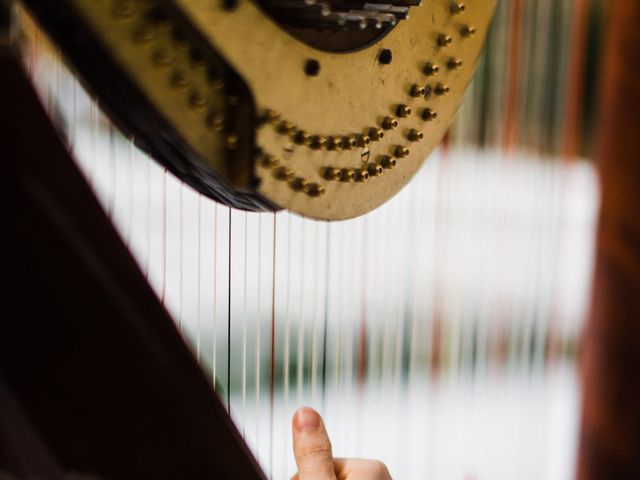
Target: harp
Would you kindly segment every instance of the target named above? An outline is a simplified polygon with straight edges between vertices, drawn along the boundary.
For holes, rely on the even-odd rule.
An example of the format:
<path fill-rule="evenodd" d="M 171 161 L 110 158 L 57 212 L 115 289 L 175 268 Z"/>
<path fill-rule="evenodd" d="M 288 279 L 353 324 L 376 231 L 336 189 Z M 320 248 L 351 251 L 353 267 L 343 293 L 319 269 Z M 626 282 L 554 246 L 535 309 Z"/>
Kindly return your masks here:
<path fill-rule="evenodd" d="M 101 382 L 88 382 L 91 371 L 118 372 L 137 401 L 130 407 L 115 394 L 109 429 L 95 411 L 80 418 L 104 427 L 102 438 L 73 416 L 80 404 L 55 397 L 38 397 L 17 367 L 3 371 L 9 385 L 56 455 L 63 466 L 98 475 L 136 478 L 141 475 L 248 478 L 263 478 L 258 462 L 275 479 L 291 473 L 285 457 L 287 411 L 306 400 L 335 413 L 338 436 L 359 425 L 358 415 L 340 415 L 342 402 L 365 417 L 380 416 L 389 406 L 402 405 L 401 392 L 377 403 L 373 400 L 394 391 L 429 389 L 429 380 L 440 375 L 454 381 L 468 371 L 473 376 L 507 365 L 516 370 L 542 369 L 571 356 L 581 328 L 568 322 L 519 321 L 492 303 L 492 322 L 466 321 L 462 303 L 420 297 L 437 286 L 418 268 L 394 269 L 406 251 L 432 239 L 424 219 L 413 210 L 429 193 L 429 174 L 411 195 L 399 194 L 395 210 L 334 226 L 284 214 L 254 214 L 227 209 L 204 198 L 247 211 L 287 209 L 308 218 L 342 220 L 365 214 L 398 193 L 445 133 L 469 81 L 488 26 L 494 2 L 371 2 L 316 2 L 86 1 L 67 2 L 29 1 L 22 2 L 59 45 L 81 79 L 98 97 L 88 97 L 54 59 L 48 86 L 49 115 L 56 115 L 56 98 L 65 88 L 73 108 L 60 116 L 71 120 L 68 133 L 72 147 L 132 250 L 142 243 L 149 247 L 138 261 L 218 391 L 218 398 L 210 391 L 170 323 L 113 232 L 88 220 L 103 215 L 92 199 L 78 222 L 86 244 L 105 254 L 99 264 L 114 265 L 120 303 L 134 302 L 138 314 L 119 327 L 138 343 L 120 342 L 107 319 L 121 314 L 89 295 L 76 306 L 90 308 L 102 327 L 66 343 L 47 328 L 37 345 L 48 355 L 47 336 L 55 347 L 89 339 L 100 347 L 119 345 L 122 361 L 109 366 L 107 351 L 95 349 L 85 369 L 76 369 L 75 386 L 88 385 L 84 398 L 96 401 Z M 518 86 L 524 74 L 514 69 L 506 74 L 505 128 L 498 136 L 508 152 L 523 137 L 550 153 L 560 149 L 549 132 L 515 132 Z M 74 178 L 79 190 L 64 192 L 57 202 L 70 209 L 90 196 L 34 101 L 27 110 L 42 119 L 34 124 L 62 166 L 57 174 Z M 523 1 L 498 6 L 499 30 L 513 42 L 527 34 Z M 137 216 L 133 198 L 142 188 L 161 199 Z M 112 446 L 145 409 L 143 425 L 123 447 Z M 565 22 L 569 11 L 538 6 L 529 11 Z M 447 464 L 434 474 L 473 475 L 473 458 L 459 471 Z M 47 163 L 34 167 L 44 185 L 57 179 Z M 161 227 L 161 234 L 140 239 L 140 221 Z M 97 111 L 97 102 L 132 143 L 126 143 Z M 578 121 L 580 101 L 568 99 L 566 119 Z M 425 470 L 416 459 L 399 472 L 402 478 Z M 52 391 L 71 380 L 62 373 L 45 383 Z M 15 158 L 40 158 L 25 141 Z M 587 25 L 578 3 L 573 1 L 577 31 Z M 78 112 L 85 111 L 96 128 L 83 132 Z M 385 418 L 407 430 L 408 419 L 399 415 Z M 10 259 L 23 284 L 28 283 L 18 259 Z M 57 414 L 74 426 L 69 433 L 50 408 L 62 406 Z M 38 264 L 56 265 L 54 247 Z M 81 438 L 91 438 L 91 455 L 77 446 Z M 32 200 L 42 208 L 47 202 L 31 186 Z M 593 195 L 591 177 L 581 174 L 587 195 Z M 582 55 L 567 75 L 580 77 Z M 146 154 L 158 159 L 166 170 L 154 170 Z M 7 344 L 2 364 L 11 364 L 13 350 Z M 146 359 L 135 373 L 125 372 L 138 358 Z M 196 455 L 179 443 L 185 438 L 192 439 Z M 64 271 L 71 258 L 61 258 L 55 271 Z M 95 455 L 101 446 L 119 460 Z M 556 118 L 543 107 L 532 116 Z M 135 172 L 139 160 L 147 160 L 142 176 Z M 137 460 L 128 462 L 122 451 L 136 452 Z M 13 225 L 22 225 L 20 217 L 8 210 Z M 555 174 L 581 170 L 573 163 Z M 547 311 L 541 318 L 563 317 L 563 313 Z M 421 253 L 421 265 L 438 257 Z M 32 316 L 45 318 L 36 301 Z M 147 392 L 135 379 L 148 378 Z M 43 366 L 25 362 L 34 374 Z M 354 437 L 369 435 L 362 424 Z M 576 141 L 561 146 L 575 153 Z M 493 138 L 486 131 L 475 133 L 481 139 Z M 427 307 L 436 313 L 421 321 Z M 135 355 L 145 345 L 156 350 Z M 572 139 L 580 127 L 566 129 Z M 195 242 L 184 237 L 196 229 Z M 66 355 L 68 363 L 85 357 Z M 163 393 L 162 381 L 175 389 Z M 457 128 L 469 128 L 463 116 Z M 548 102 L 563 103 L 551 93 Z M 17 296 L 16 306 L 30 303 Z M 27 91 L 8 102 L 30 96 Z M 188 387 L 181 398 L 178 385 Z"/>

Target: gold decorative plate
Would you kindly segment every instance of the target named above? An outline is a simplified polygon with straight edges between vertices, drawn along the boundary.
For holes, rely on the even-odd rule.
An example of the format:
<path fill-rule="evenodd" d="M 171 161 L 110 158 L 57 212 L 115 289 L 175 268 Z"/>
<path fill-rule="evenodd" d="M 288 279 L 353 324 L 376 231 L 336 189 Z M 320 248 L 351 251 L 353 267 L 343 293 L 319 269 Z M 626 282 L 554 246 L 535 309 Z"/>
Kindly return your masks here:
<path fill-rule="evenodd" d="M 368 213 L 392 197 L 406 184 L 442 138 L 459 105 L 479 56 L 496 0 L 447 1 L 396 1 L 234 0 L 24 0 L 27 5 L 52 34 L 86 83 L 100 98 L 113 119 L 158 160 L 199 191 L 233 206 L 254 210 L 285 208 L 306 216 L 329 220 L 345 219 Z"/>

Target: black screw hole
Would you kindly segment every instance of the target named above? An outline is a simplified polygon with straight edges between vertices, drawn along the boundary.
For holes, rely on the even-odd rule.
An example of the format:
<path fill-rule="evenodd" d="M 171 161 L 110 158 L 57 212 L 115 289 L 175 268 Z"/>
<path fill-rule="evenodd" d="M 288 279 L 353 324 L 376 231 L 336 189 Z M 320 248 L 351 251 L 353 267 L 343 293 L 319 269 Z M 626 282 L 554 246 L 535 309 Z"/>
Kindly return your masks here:
<path fill-rule="evenodd" d="M 320 64 L 317 60 L 313 59 L 310 59 L 306 61 L 305 66 L 305 71 L 306 75 L 311 76 L 316 76 L 319 74 L 320 68 Z"/>
<path fill-rule="evenodd" d="M 237 8 L 238 4 L 238 0 L 222 0 L 223 7 L 224 9 L 229 11 L 234 10 Z"/>
<path fill-rule="evenodd" d="M 392 61 L 392 51 L 389 49 L 382 49 L 379 54 L 378 59 L 378 61 L 382 64 L 387 65 L 391 63 Z"/>

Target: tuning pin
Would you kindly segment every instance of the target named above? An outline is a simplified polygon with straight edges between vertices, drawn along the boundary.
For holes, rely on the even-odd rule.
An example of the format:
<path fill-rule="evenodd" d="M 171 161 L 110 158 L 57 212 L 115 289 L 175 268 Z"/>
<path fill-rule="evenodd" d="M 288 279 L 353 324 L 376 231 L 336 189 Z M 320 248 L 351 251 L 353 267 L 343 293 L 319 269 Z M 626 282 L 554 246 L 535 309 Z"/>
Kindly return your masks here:
<path fill-rule="evenodd" d="M 356 182 L 364 183 L 365 182 L 369 180 L 369 174 L 367 170 L 362 169 L 358 169 L 356 170 L 355 171 L 355 176 L 354 178 Z"/>
<path fill-rule="evenodd" d="M 171 77 L 171 85 L 177 89 L 184 90 L 188 88 L 190 84 L 190 80 L 183 72 L 179 71 L 175 71 Z"/>
<path fill-rule="evenodd" d="M 299 145 L 306 145 L 310 144 L 311 140 L 311 136 L 306 132 L 302 130 L 298 130 L 295 134 L 293 138 L 294 142 Z"/>
<path fill-rule="evenodd" d="M 308 182 L 304 179 L 300 177 L 297 177 L 290 181 L 290 187 L 295 191 L 302 191 L 306 189 L 308 185 Z"/>
<path fill-rule="evenodd" d="M 367 168 L 367 171 L 371 177 L 376 177 L 382 175 L 383 171 L 383 167 L 381 165 L 375 164 L 369 164 Z"/>
<path fill-rule="evenodd" d="M 461 29 L 461 35 L 464 37 L 472 37 L 476 34 L 476 29 L 472 26 L 468 25 L 464 25 Z"/>
<path fill-rule="evenodd" d="M 453 42 L 453 38 L 451 36 L 444 34 L 440 34 L 438 37 L 438 45 L 442 47 L 450 46 Z"/>
<path fill-rule="evenodd" d="M 278 161 L 274 156 L 269 154 L 266 154 L 261 158 L 260 163 L 261 165 L 266 168 L 272 168 L 278 165 Z"/>
<path fill-rule="evenodd" d="M 439 66 L 436 64 L 431 63 L 427 63 L 423 69 L 424 74 L 428 76 L 433 76 L 438 74 L 439 72 Z"/>
<path fill-rule="evenodd" d="M 355 179 L 355 170 L 345 168 L 340 171 L 340 181 L 343 182 L 353 182 Z"/>
<path fill-rule="evenodd" d="M 160 49 L 155 50 L 152 57 L 154 64 L 161 67 L 165 67 L 169 65 L 173 62 L 174 58 L 171 52 L 162 48 L 158 48 Z"/>
<path fill-rule="evenodd" d="M 370 144 L 371 138 L 367 135 L 358 135 L 357 138 L 357 145 L 360 147 L 366 147 Z"/>
<path fill-rule="evenodd" d="M 328 137 L 327 142 L 327 148 L 330 150 L 342 150 L 343 148 L 343 142 L 341 138 Z"/>
<path fill-rule="evenodd" d="M 288 135 L 293 133 L 296 129 L 295 125 L 291 122 L 284 120 L 279 123 L 278 128 L 278 132 L 282 134 Z"/>
<path fill-rule="evenodd" d="M 385 169 L 391 169 L 395 167 L 397 163 L 396 159 L 392 157 L 386 156 L 385 156 L 381 158 L 380 162 L 380 166 Z"/>
<path fill-rule="evenodd" d="M 376 141 L 381 140 L 384 136 L 384 130 L 379 128 L 370 128 L 368 136 L 369 136 L 371 140 Z"/>
<path fill-rule="evenodd" d="M 197 110 L 203 110 L 207 103 L 207 99 L 204 96 L 197 92 L 193 92 L 189 97 L 189 104 L 192 109 Z"/>
<path fill-rule="evenodd" d="M 352 149 L 356 147 L 358 143 L 356 137 L 354 136 L 346 136 L 342 138 L 342 142 L 343 148 L 348 150 Z"/>
<path fill-rule="evenodd" d="M 436 95 L 441 96 L 447 95 L 450 91 L 450 87 L 446 85 L 440 84 L 438 84 L 435 89 L 435 91 Z"/>
<path fill-rule="evenodd" d="M 450 12 L 453 14 L 463 14 L 466 9 L 466 5 L 462 2 L 452 2 L 450 8 Z"/>
<path fill-rule="evenodd" d="M 436 119 L 437 117 L 437 113 L 431 109 L 429 108 L 425 108 L 427 109 L 424 109 L 421 116 L 423 120 L 428 121 L 432 121 Z"/>
<path fill-rule="evenodd" d="M 229 150 L 235 150 L 238 146 L 239 140 L 239 136 L 236 134 L 231 133 L 226 136 L 225 141 L 225 147 Z"/>
<path fill-rule="evenodd" d="M 340 180 L 341 174 L 341 170 L 333 167 L 329 167 L 325 169 L 323 177 L 327 180 L 333 181 Z"/>
<path fill-rule="evenodd" d="M 394 157 L 399 158 L 403 158 L 408 156 L 410 152 L 408 148 L 403 146 L 396 146 L 393 151 L 394 155 Z"/>
<path fill-rule="evenodd" d="M 425 88 L 426 87 L 415 84 L 411 87 L 410 94 L 413 97 L 421 97 L 425 95 Z"/>
<path fill-rule="evenodd" d="M 463 62 L 462 60 L 451 57 L 448 61 L 447 65 L 450 70 L 456 70 L 462 68 Z"/>
<path fill-rule="evenodd" d="M 325 148 L 327 144 L 327 140 L 324 137 L 315 135 L 317 136 L 312 136 L 310 140 L 310 146 L 312 149 L 319 150 Z"/>
<path fill-rule="evenodd" d="M 325 194 L 325 189 L 323 186 L 316 183 L 311 183 L 306 185 L 305 192 L 306 194 L 311 197 L 319 197 Z"/>
<path fill-rule="evenodd" d="M 273 125 L 277 125 L 277 124 L 280 119 L 280 114 L 270 109 L 268 109 L 263 112 L 262 118 L 264 121 Z"/>
<path fill-rule="evenodd" d="M 396 110 L 396 112 L 397 116 L 401 118 L 405 118 L 411 115 L 411 109 L 409 106 L 405 105 L 399 105 Z"/>
<path fill-rule="evenodd" d="M 391 130 L 397 128 L 398 124 L 398 120 L 392 117 L 385 117 L 383 120 L 382 124 L 383 128 L 387 130 Z"/>
<path fill-rule="evenodd" d="M 414 129 L 411 129 L 408 134 L 407 137 L 410 141 L 415 142 L 417 142 L 423 139 L 423 133 Z"/>
<path fill-rule="evenodd" d="M 151 25 L 147 24 L 143 24 L 134 31 L 133 36 L 134 41 L 138 43 L 144 43 L 148 42 L 154 38 L 155 34 L 155 30 Z"/>
<path fill-rule="evenodd" d="M 289 180 L 294 176 L 294 172 L 290 169 L 289 168 L 284 166 L 280 166 L 275 169 L 273 174 L 276 179 L 281 180 Z"/>

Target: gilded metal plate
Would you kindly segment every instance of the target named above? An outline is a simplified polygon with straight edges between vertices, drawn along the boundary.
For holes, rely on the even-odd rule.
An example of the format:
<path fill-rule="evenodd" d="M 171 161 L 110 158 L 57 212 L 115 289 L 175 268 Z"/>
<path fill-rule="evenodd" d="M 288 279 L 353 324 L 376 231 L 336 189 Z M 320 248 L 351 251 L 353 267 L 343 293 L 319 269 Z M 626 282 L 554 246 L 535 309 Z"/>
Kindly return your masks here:
<path fill-rule="evenodd" d="M 410 8 L 410 15 L 377 42 L 356 51 L 340 53 L 318 50 L 291 36 L 253 1 L 177 0 L 166 2 L 147 0 L 67 0 L 150 104 L 196 156 L 198 176 L 214 176 L 217 182 L 193 181 L 204 194 L 221 182 L 241 194 L 255 194 L 269 203 L 316 219 L 337 220 L 358 216 L 375 209 L 402 189 L 443 137 L 457 109 L 474 70 L 494 8 L 495 0 L 458 2 L 432 0 Z"/>

